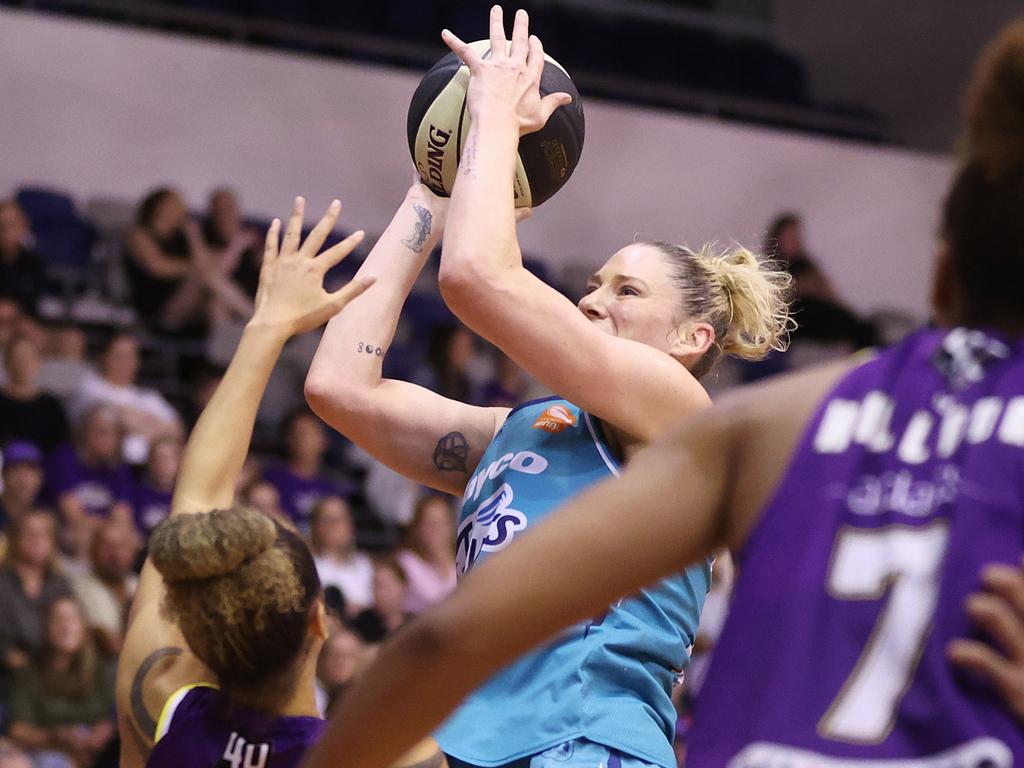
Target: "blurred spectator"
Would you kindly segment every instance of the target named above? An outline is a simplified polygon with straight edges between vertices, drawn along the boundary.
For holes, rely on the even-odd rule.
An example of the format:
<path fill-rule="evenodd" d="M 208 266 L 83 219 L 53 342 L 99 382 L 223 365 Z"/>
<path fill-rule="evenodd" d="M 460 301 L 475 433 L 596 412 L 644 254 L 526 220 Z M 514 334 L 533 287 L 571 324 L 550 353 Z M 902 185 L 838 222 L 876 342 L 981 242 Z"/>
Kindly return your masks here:
<path fill-rule="evenodd" d="M 700 616 L 700 621 L 690 659 L 684 678 L 687 695 L 692 699 L 696 697 L 706 677 L 713 651 L 722 632 L 728 613 L 735 570 L 731 556 L 726 549 L 716 556 L 712 573 L 712 584 Z"/>
<path fill-rule="evenodd" d="M 23 336 L 15 336 L 4 349 L 4 362 L 8 380 L 0 389 L 0 444 L 13 439 L 28 440 L 48 451 L 67 440 L 69 435 L 68 421 L 63 406 L 55 397 L 42 391 L 38 382 L 40 367 L 39 351 L 33 341 Z"/>
<path fill-rule="evenodd" d="M 347 454 L 351 463 L 365 467 L 365 475 L 363 493 L 374 515 L 380 520 L 393 526 L 406 527 L 411 523 L 416 503 L 422 492 L 422 486 L 375 459 L 353 444 Z"/>
<path fill-rule="evenodd" d="M 764 251 L 788 269 L 793 278 L 794 318 L 798 326 L 793 335 L 794 340 L 809 339 L 826 342 L 846 342 L 857 348 L 873 346 L 878 342 L 878 333 L 873 324 L 858 317 L 845 305 L 825 273 L 804 248 L 801 217 L 794 213 L 783 213 L 775 219 L 769 228 Z"/>
<path fill-rule="evenodd" d="M 35 508 L 38 501 L 43 482 L 43 454 L 37 445 L 26 441 L 15 441 L 7 444 L 3 451 L 3 460 L 2 475 L 3 486 L 0 492 L 0 528 L 6 528 L 10 521 L 18 520 Z"/>
<path fill-rule="evenodd" d="M 225 368 L 211 364 L 205 364 L 194 371 L 189 383 L 189 399 L 184 408 L 184 413 L 187 431 L 191 431 L 202 412 L 206 407 L 220 382 L 224 373 Z"/>
<path fill-rule="evenodd" d="M 13 299 L 0 296 L 0 347 L 6 348 L 10 341 L 14 338 L 21 315 L 21 311 L 17 302 Z"/>
<path fill-rule="evenodd" d="M 324 587 L 334 586 L 341 590 L 349 616 L 353 616 L 373 604 L 373 590 L 374 568 L 370 557 L 356 548 L 355 526 L 349 506 L 343 499 L 337 496 L 326 496 L 313 506 L 311 518 L 311 547 L 320 580 Z"/>
<path fill-rule="evenodd" d="M 159 188 L 148 194 L 139 205 L 136 223 L 127 236 L 125 265 L 132 291 L 133 304 L 139 316 L 150 326 L 161 330 L 189 332 L 199 335 L 205 331 L 207 319 L 207 290 L 202 277 L 200 266 L 204 258 L 202 238 L 197 228 L 190 224 L 186 207 L 179 193 L 169 188 Z"/>
<path fill-rule="evenodd" d="M 73 416 L 77 421 L 83 413 L 97 404 L 108 404 L 117 410 L 126 433 L 122 449 L 124 457 L 129 463 L 138 464 L 145 462 L 151 440 L 166 435 L 181 435 L 182 429 L 180 418 L 172 406 L 157 391 L 140 387 L 136 383 L 140 365 L 139 342 L 134 334 L 122 331 L 108 339 L 99 358 L 99 375 L 91 372 L 84 378 L 75 396 L 72 409 Z"/>
<path fill-rule="evenodd" d="M 122 429 L 118 412 L 109 405 L 101 404 L 92 407 L 85 414 L 77 430 L 75 443 L 58 448 L 49 458 L 46 484 L 49 496 L 55 504 L 66 527 L 67 543 L 73 553 L 80 558 L 86 553 L 92 530 L 101 519 L 110 517 L 122 523 L 130 524 L 132 520 L 131 503 L 134 493 L 134 482 L 130 469 L 121 460 Z"/>
<path fill-rule="evenodd" d="M 27 755 L 17 744 L 7 737 L 0 737 L 0 768 L 33 768 L 33 764 Z"/>
<path fill-rule="evenodd" d="M 55 520 L 49 513 L 36 509 L 11 522 L 7 557 L 0 569 L 0 634 L 0 666 L 5 672 L 3 679 L 6 684 L 10 681 L 10 672 L 25 667 L 35 653 L 41 649 L 44 641 L 44 609 L 55 598 L 72 594 L 69 582 L 56 568 Z"/>
<path fill-rule="evenodd" d="M 134 529 L 111 521 L 105 521 L 94 532 L 90 547 L 90 560 L 87 568 L 69 576 L 72 587 L 83 610 L 87 624 L 94 633 L 101 649 L 112 656 L 120 652 L 124 638 L 125 622 L 129 605 L 139 582 L 133 568 L 138 550 L 138 539 Z"/>
<path fill-rule="evenodd" d="M 416 506 L 412 523 L 407 530 L 403 543 L 405 547 L 396 555 L 408 578 L 408 585 L 405 609 L 408 613 L 415 614 L 442 600 L 454 590 L 457 584 L 455 560 L 455 513 L 447 499 L 438 495 L 429 494 L 421 497 Z"/>
<path fill-rule="evenodd" d="M 317 692 L 321 711 L 325 716 L 329 716 L 333 707 L 339 702 L 344 691 L 367 657 L 367 651 L 359 635 L 344 625 L 339 625 L 332 630 L 321 650 L 317 666 Z"/>
<path fill-rule="evenodd" d="M 353 622 L 353 627 L 367 643 L 379 643 L 388 635 L 400 628 L 410 617 L 405 608 L 407 598 L 408 578 L 400 563 L 394 556 L 388 555 L 376 559 L 373 568 L 373 607 L 365 610 L 358 614 Z"/>
<path fill-rule="evenodd" d="M 91 369 L 86 359 L 86 349 L 87 341 L 84 331 L 72 322 L 54 326 L 49 335 L 49 341 L 39 375 L 39 383 L 42 388 L 67 401 L 76 392 L 85 376 Z"/>
<path fill-rule="evenodd" d="M 496 375 L 483 387 L 481 405 L 488 406 L 513 408 L 524 402 L 530 383 L 525 373 L 507 355 L 496 349 Z"/>
<path fill-rule="evenodd" d="M 180 439 L 172 436 L 157 438 L 151 445 L 145 471 L 142 478 L 136 483 L 133 504 L 133 510 L 136 527 L 145 540 L 155 527 L 169 515 L 175 482 L 181 458 L 182 448 Z"/>
<path fill-rule="evenodd" d="M 246 320 L 252 312 L 252 300 L 256 293 L 262 256 L 261 248 L 262 234 L 244 225 L 237 197 L 233 190 L 222 187 L 213 191 L 209 197 L 207 213 L 203 223 L 203 234 L 212 266 L 222 282 L 221 289 L 216 291 L 211 307 L 211 317 L 214 323 L 230 320 Z"/>
<path fill-rule="evenodd" d="M 15 300 L 23 313 L 31 317 L 38 317 L 38 303 L 46 288 L 46 264 L 42 256 L 27 247 L 26 243 L 30 232 L 28 219 L 21 207 L 12 200 L 0 201 L 0 295 Z"/>
<path fill-rule="evenodd" d="M 467 403 L 479 403 L 480 393 L 475 367 L 476 339 L 472 332 L 461 324 L 437 327 L 431 334 L 428 346 L 426 365 L 420 367 L 413 376 L 414 382 L 450 398 Z"/>
<path fill-rule="evenodd" d="M 282 427 L 285 461 L 283 465 L 270 466 L 264 470 L 263 478 L 278 489 L 282 507 L 301 530 L 308 532 L 312 507 L 320 499 L 328 495 L 347 496 L 350 490 L 325 475 L 323 459 L 329 444 L 324 424 L 311 412 L 303 408 L 290 413 Z"/>
<path fill-rule="evenodd" d="M 11 722 L 10 733 L 13 739 L 36 758 L 41 751 L 45 756 L 35 762 L 46 767 L 90 768 L 115 736 L 114 712 L 114 686 L 116 662 L 99 654 L 89 634 L 81 608 L 72 597 L 55 598 L 46 608 L 45 644 L 29 665 L 19 670 L 9 704 Z M 67 759 L 58 763 L 61 755 Z"/>
<path fill-rule="evenodd" d="M 290 524 L 291 520 L 281 507 L 280 495 L 274 485 L 258 477 L 244 485 L 240 497 L 243 503 L 270 517 L 275 518 Z"/>

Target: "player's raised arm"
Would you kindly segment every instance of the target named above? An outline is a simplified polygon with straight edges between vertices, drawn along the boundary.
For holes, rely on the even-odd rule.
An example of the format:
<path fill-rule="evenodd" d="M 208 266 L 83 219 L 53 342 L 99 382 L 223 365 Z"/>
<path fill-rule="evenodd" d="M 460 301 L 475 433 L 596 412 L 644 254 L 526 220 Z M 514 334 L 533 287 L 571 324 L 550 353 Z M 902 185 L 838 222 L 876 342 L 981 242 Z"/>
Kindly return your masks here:
<path fill-rule="evenodd" d="M 526 11 L 517 12 L 511 47 L 507 54 L 501 7 L 491 9 L 491 53 L 485 58 L 449 32 L 442 33 L 446 43 L 471 69 L 467 106 L 472 119 L 453 190 L 440 274 L 441 293 L 454 313 L 468 326 L 500 348 L 518 364 L 553 391 L 644 443 L 656 435 L 669 422 L 707 403 L 706 393 L 677 362 L 644 344 L 604 332 L 568 300 L 524 268 L 515 230 L 513 179 L 520 135 L 540 129 L 557 107 L 568 103 L 570 97 L 563 93 L 539 96 L 539 81 L 545 60 L 539 38 L 528 36 Z"/>
<path fill-rule="evenodd" d="M 360 231 L 318 256 L 316 252 L 332 229 L 341 209 L 337 200 L 300 248 L 304 201 L 298 197 L 280 247 L 278 243 L 280 224 L 275 220 L 268 233 L 254 311 L 233 358 L 217 390 L 196 425 L 186 445 L 172 503 L 171 516 L 231 507 L 235 488 L 248 450 L 256 413 L 268 379 L 285 342 L 293 335 L 318 327 L 369 286 L 373 279 L 359 278 L 332 294 L 323 289 L 324 274 L 353 250 L 363 237 Z M 160 608 L 165 592 L 163 580 L 150 561 L 146 562 L 134 600 L 118 669 L 117 698 L 123 743 L 122 766 L 142 765 L 153 743 L 156 715 L 170 691 L 179 686 L 209 678 L 202 664 L 189 651 L 176 625 L 163 618 Z"/>
<path fill-rule="evenodd" d="M 460 495 L 478 461 L 506 414 L 508 409 L 476 407 L 452 400 L 417 385 L 382 378 L 382 364 L 392 342 L 404 302 L 444 228 L 448 202 L 437 197 L 418 182 L 412 186 L 392 220 L 360 268 L 358 275 L 376 278 L 374 286 L 349 309 L 329 322 L 306 380 L 305 393 L 310 406 L 324 420 L 389 467 L 428 486 Z"/>

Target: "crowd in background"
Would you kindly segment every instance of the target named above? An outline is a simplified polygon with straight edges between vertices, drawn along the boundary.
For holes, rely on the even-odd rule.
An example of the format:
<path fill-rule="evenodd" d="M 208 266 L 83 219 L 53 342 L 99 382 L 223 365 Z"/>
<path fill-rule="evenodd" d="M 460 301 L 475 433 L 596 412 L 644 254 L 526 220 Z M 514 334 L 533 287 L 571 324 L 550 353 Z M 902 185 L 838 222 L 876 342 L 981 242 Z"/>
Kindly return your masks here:
<path fill-rule="evenodd" d="M 49 258 L 36 250 L 31 219 L 15 200 L 0 201 L 0 445 L 3 460 L 0 496 L 0 696 L 0 768 L 116 765 L 113 689 L 114 669 L 148 535 L 169 512 L 183 441 L 213 391 L 252 307 L 260 266 L 262 233 L 244 218 L 235 194 L 225 187 L 213 192 L 202 215 L 191 215 L 178 192 L 164 187 L 145 196 L 115 245 L 132 323 L 73 320 Z M 292 341 L 269 386 L 252 454 L 237 495 L 252 507 L 293 524 L 308 537 L 330 610 L 332 630 L 319 661 L 320 700 L 325 713 L 383 638 L 455 588 L 455 504 L 389 471 L 326 428 L 302 403 L 302 382 L 317 342 L 316 336 Z M 428 277 L 414 296 L 387 361 L 384 374 L 406 378 L 453 398 L 477 404 L 512 406 L 543 393 L 510 361 L 448 316 Z M 766 248 L 792 271 L 800 339 L 842 352 L 879 342 L 879 328 L 847 308 L 819 265 L 803 249 L 799 216 L 785 213 L 769 227 Z M 738 372 L 743 380 L 770 374 L 793 364 L 786 354 Z"/>

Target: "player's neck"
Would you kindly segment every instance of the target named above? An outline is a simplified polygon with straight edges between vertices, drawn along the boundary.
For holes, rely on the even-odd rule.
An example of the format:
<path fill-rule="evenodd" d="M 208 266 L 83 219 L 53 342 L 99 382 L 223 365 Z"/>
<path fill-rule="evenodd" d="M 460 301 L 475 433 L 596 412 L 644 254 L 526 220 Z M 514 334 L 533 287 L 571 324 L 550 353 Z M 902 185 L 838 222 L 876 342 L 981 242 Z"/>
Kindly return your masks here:
<path fill-rule="evenodd" d="M 299 682 L 294 687 L 291 695 L 281 708 L 281 715 L 291 717 L 319 717 L 320 713 L 317 706 L 315 694 L 316 674 L 316 662 L 319 654 L 312 654 L 306 657 L 299 672 Z"/>

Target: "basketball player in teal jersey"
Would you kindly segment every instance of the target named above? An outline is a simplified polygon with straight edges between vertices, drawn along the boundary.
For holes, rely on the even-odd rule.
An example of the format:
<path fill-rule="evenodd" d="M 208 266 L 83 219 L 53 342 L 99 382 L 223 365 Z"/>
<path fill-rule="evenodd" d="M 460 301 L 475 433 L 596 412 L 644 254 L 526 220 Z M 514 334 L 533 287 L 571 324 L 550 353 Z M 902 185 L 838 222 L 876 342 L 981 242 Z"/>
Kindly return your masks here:
<path fill-rule="evenodd" d="M 473 59 L 468 109 L 473 120 L 450 205 L 416 184 L 358 274 L 376 277 L 375 286 L 329 324 L 306 382 L 307 398 L 318 415 L 383 462 L 416 481 L 464 497 L 457 536 L 457 567 L 463 575 L 540 523 L 560 504 L 599 480 L 616 475 L 635 453 L 675 420 L 705 408 L 710 400 L 699 382 L 723 353 L 755 358 L 783 345 L 787 321 L 783 275 L 767 270 L 749 251 L 690 250 L 662 243 L 634 243 L 620 250 L 595 274 L 578 308 L 523 268 L 515 231 L 512 179 L 519 135 L 537 129 L 563 100 L 556 95 L 539 102 L 538 81 L 543 60 L 537 41 L 528 41 L 525 16 L 518 17 L 509 55 L 499 9 L 492 15 L 490 66 Z M 473 694 L 435 736 L 454 766 L 542 765 L 548 758 L 572 766 L 613 762 L 674 768 L 672 738 L 676 716 L 669 694 L 692 644 L 710 577 L 710 561 L 704 561 L 621 602 L 605 606 L 545 647 L 506 667 Z M 381 380 L 381 358 L 392 340 L 402 303 L 447 221 L 439 284 L 445 301 L 464 323 L 497 346 L 557 396 L 510 410 L 468 406 L 406 383 Z M 575 542 L 581 557 L 589 556 L 585 536 Z"/>
<path fill-rule="evenodd" d="M 1024 21 L 1009 28 L 989 51 L 972 87 L 966 152 L 942 211 L 941 246 L 931 290 L 937 327 L 917 331 L 889 350 L 732 393 L 713 409 L 686 419 L 674 433 L 639 455 L 621 478 L 591 489 L 470 576 L 450 600 L 406 629 L 350 690 L 322 742 L 352 768 L 371 768 L 436 722 L 500 664 L 607 604 L 726 545 L 739 555 L 739 575 L 729 617 L 701 694 L 686 764 L 695 768 L 869 768 L 1007 768 L 1024 765 L 1024 590 L 1019 570 L 1024 539 L 1024 221 Z"/>

